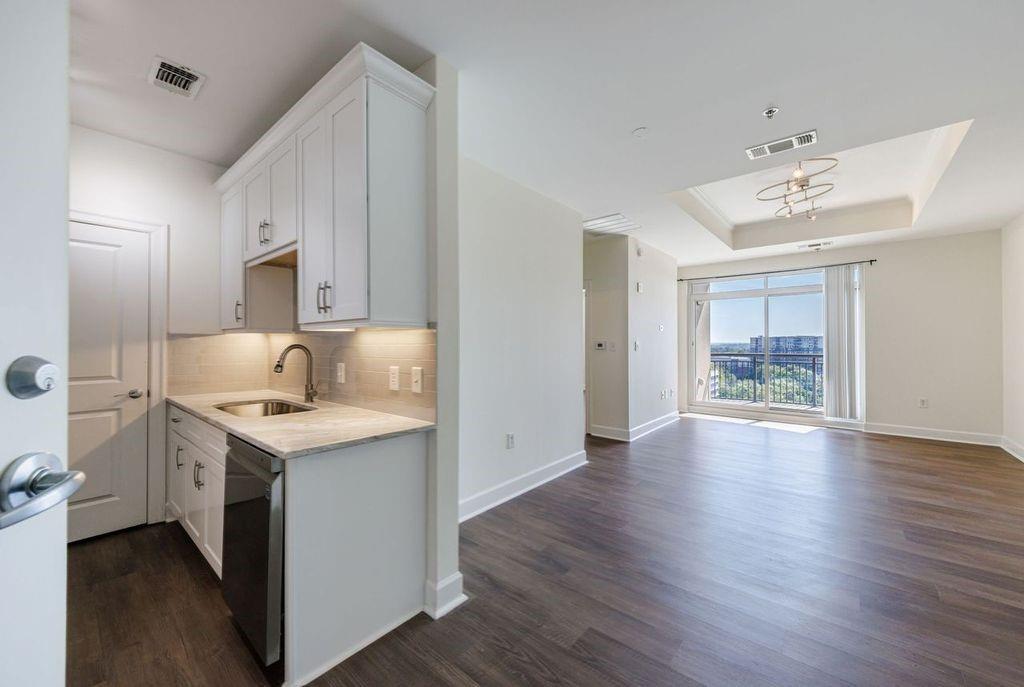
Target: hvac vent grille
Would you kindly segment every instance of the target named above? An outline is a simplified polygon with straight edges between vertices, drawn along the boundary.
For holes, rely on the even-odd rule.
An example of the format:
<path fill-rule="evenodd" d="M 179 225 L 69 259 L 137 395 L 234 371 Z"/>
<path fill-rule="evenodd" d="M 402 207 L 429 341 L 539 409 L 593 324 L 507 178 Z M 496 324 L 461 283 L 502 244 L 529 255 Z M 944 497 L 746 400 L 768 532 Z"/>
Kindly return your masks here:
<path fill-rule="evenodd" d="M 816 129 L 786 138 L 758 145 L 746 149 L 746 153 L 749 159 L 754 160 L 810 145 L 817 142 L 817 138 Z"/>
<path fill-rule="evenodd" d="M 164 89 L 191 99 L 195 97 L 205 80 L 205 76 L 183 65 L 177 64 L 158 56 L 154 60 L 150 71 L 149 82 Z"/>
<path fill-rule="evenodd" d="M 640 229 L 641 225 L 637 224 L 620 213 L 613 214 L 590 219 L 583 221 L 583 227 L 586 232 L 593 234 L 614 234 L 623 233 L 634 230 Z"/>

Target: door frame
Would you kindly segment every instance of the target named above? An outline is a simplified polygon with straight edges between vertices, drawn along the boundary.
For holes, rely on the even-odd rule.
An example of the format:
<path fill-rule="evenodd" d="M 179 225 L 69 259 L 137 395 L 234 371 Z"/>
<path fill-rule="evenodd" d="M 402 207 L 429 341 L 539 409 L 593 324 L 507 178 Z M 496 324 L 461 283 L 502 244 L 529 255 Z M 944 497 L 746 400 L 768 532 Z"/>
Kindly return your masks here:
<path fill-rule="evenodd" d="M 165 403 L 168 283 L 168 249 L 169 225 L 111 217 L 93 213 L 69 210 L 69 221 L 90 225 L 139 232 L 149 235 L 149 292 L 148 353 L 149 357 L 147 411 L 147 524 L 166 522 Z"/>

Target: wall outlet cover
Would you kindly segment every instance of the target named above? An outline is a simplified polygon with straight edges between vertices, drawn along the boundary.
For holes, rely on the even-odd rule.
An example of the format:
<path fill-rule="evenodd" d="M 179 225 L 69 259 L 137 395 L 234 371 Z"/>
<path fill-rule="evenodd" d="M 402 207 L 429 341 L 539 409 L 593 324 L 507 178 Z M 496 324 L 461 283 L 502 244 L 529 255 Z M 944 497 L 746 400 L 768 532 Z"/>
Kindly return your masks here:
<path fill-rule="evenodd" d="M 346 364 L 342 362 L 338 362 L 336 366 L 336 383 L 346 383 Z"/>
<path fill-rule="evenodd" d="M 415 366 L 411 368 L 411 385 L 413 393 L 423 393 L 423 368 L 421 367 Z"/>
<path fill-rule="evenodd" d="M 515 449 L 515 437 L 514 433 L 507 433 L 505 436 L 506 449 Z"/>
<path fill-rule="evenodd" d="M 400 390 L 399 377 L 399 366 L 389 366 L 388 378 L 389 380 L 389 390 L 396 391 Z"/>

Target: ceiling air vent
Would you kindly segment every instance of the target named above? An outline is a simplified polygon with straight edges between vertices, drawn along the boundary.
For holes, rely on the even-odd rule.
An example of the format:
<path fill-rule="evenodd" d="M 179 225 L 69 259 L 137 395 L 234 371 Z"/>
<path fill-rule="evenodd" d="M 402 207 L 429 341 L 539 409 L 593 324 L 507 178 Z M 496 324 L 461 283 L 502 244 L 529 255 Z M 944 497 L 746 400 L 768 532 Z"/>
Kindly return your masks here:
<path fill-rule="evenodd" d="M 615 234 L 627 232 L 633 230 L 640 229 L 641 225 L 637 224 L 620 213 L 613 214 L 590 219 L 583 221 L 583 227 L 586 232 L 593 234 Z"/>
<path fill-rule="evenodd" d="M 773 155 L 790 150 L 807 146 L 817 142 L 817 138 L 816 129 L 789 137 L 751 147 L 745 150 L 749 159 L 754 160 Z"/>
<path fill-rule="evenodd" d="M 174 63 L 159 56 L 155 56 L 148 78 L 149 82 L 159 87 L 190 99 L 194 99 L 205 80 L 205 76 L 183 65 Z"/>
<path fill-rule="evenodd" d="M 808 250 L 812 251 L 817 252 L 832 246 L 834 242 L 830 241 L 819 241 L 821 242 L 816 242 L 798 245 L 798 249 L 803 250 Z"/>

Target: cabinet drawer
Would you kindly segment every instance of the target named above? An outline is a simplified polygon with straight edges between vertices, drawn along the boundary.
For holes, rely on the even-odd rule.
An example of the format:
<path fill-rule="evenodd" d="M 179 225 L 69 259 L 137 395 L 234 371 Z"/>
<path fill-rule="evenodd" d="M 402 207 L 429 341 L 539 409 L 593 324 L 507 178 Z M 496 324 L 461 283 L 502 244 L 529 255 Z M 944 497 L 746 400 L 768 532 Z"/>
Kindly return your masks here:
<path fill-rule="evenodd" d="M 214 460 L 218 462 L 223 466 L 227 450 L 226 440 L 227 436 L 225 432 L 186 412 L 176 406 L 168 404 L 168 416 L 170 429 L 178 433 Z"/>

